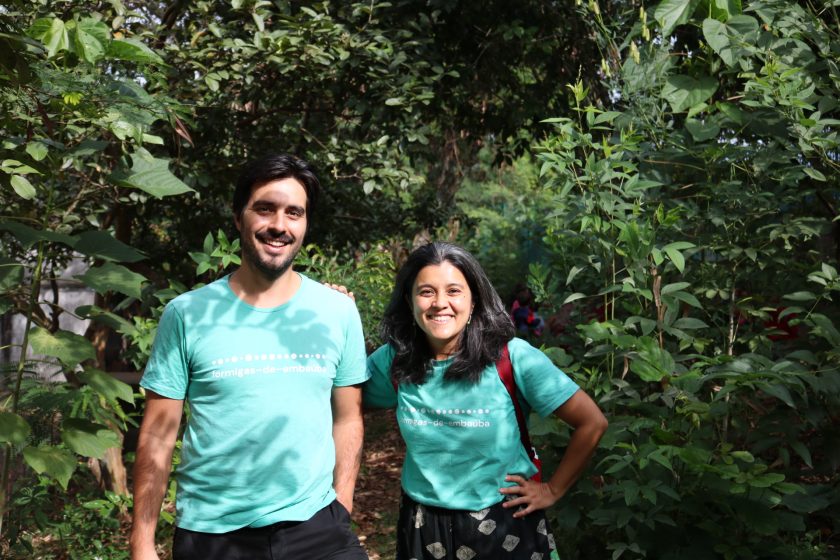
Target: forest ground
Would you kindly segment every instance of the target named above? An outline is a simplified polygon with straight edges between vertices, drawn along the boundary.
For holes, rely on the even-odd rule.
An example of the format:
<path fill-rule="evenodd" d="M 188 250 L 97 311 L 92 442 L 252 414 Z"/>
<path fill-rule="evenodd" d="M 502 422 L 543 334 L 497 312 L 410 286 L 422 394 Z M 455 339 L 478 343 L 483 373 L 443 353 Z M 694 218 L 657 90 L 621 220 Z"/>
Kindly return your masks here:
<path fill-rule="evenodd" d="M 399 435 L 394 410 L 377 410 L 365 412 L 365 437 L 364 456 L 355 492 L 353 520 L 357 533 L 372 560 L 394 560 L 394 542 L 400 491 L 400 473 L 405 451 L 403 441 Z"/>

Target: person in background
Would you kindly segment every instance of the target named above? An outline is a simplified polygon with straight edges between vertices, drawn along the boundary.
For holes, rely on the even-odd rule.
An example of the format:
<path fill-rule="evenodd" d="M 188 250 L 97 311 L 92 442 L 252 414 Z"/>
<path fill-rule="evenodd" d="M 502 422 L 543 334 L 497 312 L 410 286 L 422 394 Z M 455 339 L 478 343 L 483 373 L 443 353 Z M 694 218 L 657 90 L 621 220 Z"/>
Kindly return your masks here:
<path fill-rule="evenodd" d="M 190 406 L 177 473 L 176 522 L 173 551 L 174 560 L 298 559 L 363 560 L 368 558 L 350 527 L 355 480 L 360 466 L 363 432 L 360 383 L 366 380 L 364 339 L 359 314 L 352 300 L 294 271 L 291 265 L 301 248 L 321 186 L 307 162 L 288 154 L 273 154 L 246 166 L 233 195 L 234 222 L 240 233 L 242 249 L 241 266 L 229 276 L 178 297 L 166 305 L 141 385 L 146 391 L 146 407 L 139 438 L 134 473 L 134 510 L 130 543 L 132 560 L 156 560 L 155 530 L 168 481 L 173 451 L 186 400 Z"/>
<path fill-rule="evenodd" d="M 399 272 L 381 327 L 385 344 L 368 357 L 369 380 L 363 389 L 365 407 L 396 408 L 399 429 L 407 448 L 402 474 L 402 494 L 397 531 L 397 560 L 549 559 L 555 548 L 544 511 L 563 497 L 582 473 L 607 427 L 607 420 L 593 400 L 541 352 L 514 335 L 514 327 L 505 307 L 475 258 L 457 245 L 437 242 L 415 249 Z M 542 483 L 531 478 L 539 471 L 522 441 L 514 403 L 497 370 L 506 362 L 512 367 L 517 399 L 521 398 L 521 406 L 542 416 L 555 415 L 575 430 L 556 471 Z"/>
<path fill-rule="evenodd" d="M 527 334 L 531 333 L 537 336 L 541 336 L 545 325 L 544 320 L 536 313 L 537 305 L 534 299 L 533 293 L 527 285 L 523 284 L 517 284 L 515 288 L 513 302 L 511 306 L 511 315 L 517 332 L 521 334 Z"/>

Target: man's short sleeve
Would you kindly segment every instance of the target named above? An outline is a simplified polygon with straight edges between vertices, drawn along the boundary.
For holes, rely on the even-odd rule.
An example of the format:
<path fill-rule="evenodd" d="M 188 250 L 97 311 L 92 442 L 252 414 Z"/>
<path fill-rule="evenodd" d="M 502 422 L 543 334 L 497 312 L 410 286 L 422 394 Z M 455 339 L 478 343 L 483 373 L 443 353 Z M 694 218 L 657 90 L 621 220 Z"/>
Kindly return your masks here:
<path fill-rule="evenodd" d="M 158 326 L 150 357 L 147 363 L 140 385 L 145 388 L 167 398 L 183 400 L 186 396 L 189 382 L 189 373 L 184 324 L 182 316 L 171 301 L 165 309 Z"/>
<path fill-rule="evenodd" d="M 514 338 L 508 344 L 516 385 L 528 403 L 540 416 L 545 417 L 551 414 L 571 397 L 580 388 L 568 376 L 553 364 L 545 354 L 522 339 Z"/>
<path fill-rule="evenodd" d="M 333 383 L 335 387 L 347 386 L 362 383 L 368 379 L 365 363 L 366 357 L 364 337 L 360 316 L 354 303 L 349 298 L 345 298 L 348 304 L 345 313 L 346 320 L 344 328 L 344 345 Z"/>

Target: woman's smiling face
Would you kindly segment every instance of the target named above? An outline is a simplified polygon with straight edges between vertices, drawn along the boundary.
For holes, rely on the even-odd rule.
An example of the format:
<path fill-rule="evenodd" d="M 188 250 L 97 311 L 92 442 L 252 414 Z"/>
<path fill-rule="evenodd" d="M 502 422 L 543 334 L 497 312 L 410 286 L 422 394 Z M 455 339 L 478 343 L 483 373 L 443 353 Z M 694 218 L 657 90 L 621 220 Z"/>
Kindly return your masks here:
<path fill-rule="evenodd" d="M 438 265 L 429 265 L 420 270 L 412 286 L 412 308 L 415 321 L 425 334 L 436 359 L 441 360 L 446 358 L 457 350 L 461 334 L 469 321 L 474 306 L 471 291 L 467 281 L 462 272 L 447 260 Z"/>

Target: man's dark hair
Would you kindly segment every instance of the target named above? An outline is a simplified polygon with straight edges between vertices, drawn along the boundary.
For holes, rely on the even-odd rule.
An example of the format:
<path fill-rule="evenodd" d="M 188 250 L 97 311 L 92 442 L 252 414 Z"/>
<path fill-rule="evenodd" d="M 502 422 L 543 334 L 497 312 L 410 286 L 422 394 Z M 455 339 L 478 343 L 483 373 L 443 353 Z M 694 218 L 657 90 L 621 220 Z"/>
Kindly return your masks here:
<path fill-rule="evenodd" d="M 456 245 L 443 242 L 434 242 L 414 250 L 398 273 L 390 301 L 381 324 L 381 332 L 383 340 L 393 346 L 396 352 L 390 372 L 396 381 L 418 384 L 425 382 L 434 356 L 425 334 L 415 323 L 412 307 L 412 290 L 416 277 L 424 267 L 448 262 L 457 268 L 464 276 L 470 289 L 474 306 L 470 322 L 461 334 L 453 361 L 446 371 L 444 379 L 478 381 L 484 368 L 500 359 L 502 347 L 514 336 L 514 326 L 500 298 L 477 260 L 467 251 Z"/>
<path fill-rule="evenodd" d="M 248 164 L 241 173 L 237 181 L 233 198 L 233 211 L 235 216 L 240 216 L 251 195 L 253 188 L 271 181 L 288 178 L 293 178 L 300 182 L 307 195 L 306 211 L 308 216 L 315 206 L 319 197 L 321 188 L 320 183 L 313 169 L 306 161 L 291 154 L 268 154 Z"/>

